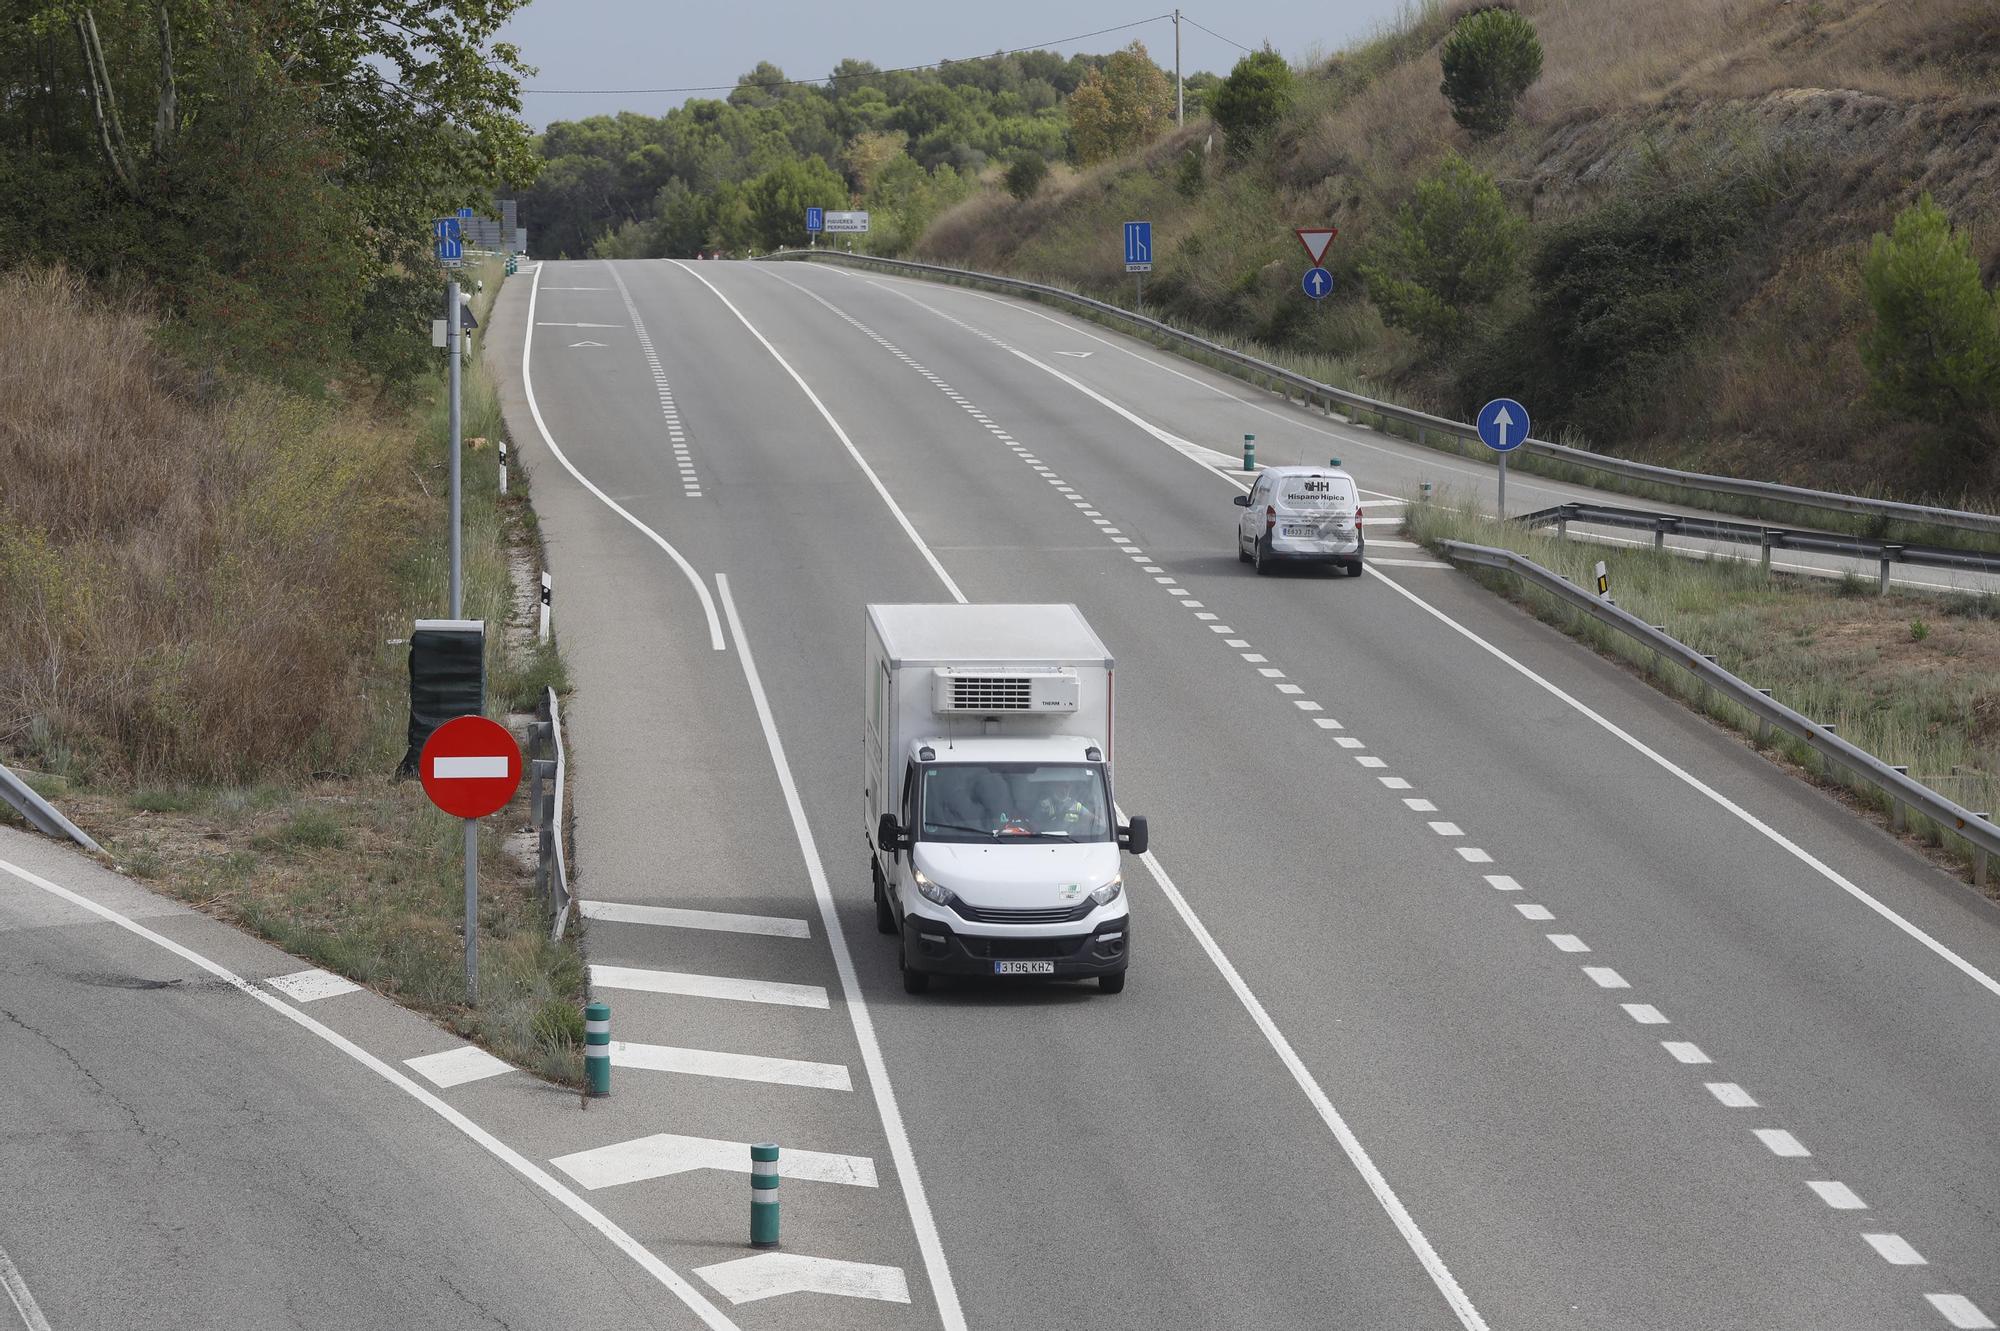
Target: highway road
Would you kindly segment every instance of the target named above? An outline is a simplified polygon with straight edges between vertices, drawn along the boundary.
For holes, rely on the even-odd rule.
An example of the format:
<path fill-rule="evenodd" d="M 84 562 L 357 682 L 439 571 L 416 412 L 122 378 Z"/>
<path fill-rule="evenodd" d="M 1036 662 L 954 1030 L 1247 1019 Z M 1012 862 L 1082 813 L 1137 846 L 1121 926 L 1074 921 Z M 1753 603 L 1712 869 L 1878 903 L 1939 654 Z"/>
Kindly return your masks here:
<path fill-rule="evenodd" d="M 1625 674 L 1396 539 L 1394 514 L 1413 480 L 1457 465 L 1380 438 L 1335 440 L 1371 503 L 1368 577 L 1254 576 L 1230 554 L 1239 475 L 1214 452 L 1253 430 L 1266 461 L 1318 458 L 1338 426 L 1048 312 L 971 292 L 814 266 L 598 261 L 539 264 L 506 286 L 487 346 L 533 479 L 572 676 L 577 858 L 587 950 L 624 1052 L 614 1101 L 584 1129 L 473 1086 L 464 1112 L 572 1179 L 740 1327 L 1988 1328 L 2000 1307 L 2000 913 L 1881 832 Z M 1153 854 L 1128 869 L 1136 953 L 1130 988 L 945 986 L 922 998 L 901 993 L 892 946 L 873 932 L 859 813 L 863 605 L 954 599 L 1076 602 L 1119 659 L 1119 801 L 1153 821 Z M 786 1251 L 817 1271 L 816 1293 L 742 1266 L 742 1179 L 692 1167 L 700 1143 L 764 1138 L 805 1153 L 785 1185 Z"/>

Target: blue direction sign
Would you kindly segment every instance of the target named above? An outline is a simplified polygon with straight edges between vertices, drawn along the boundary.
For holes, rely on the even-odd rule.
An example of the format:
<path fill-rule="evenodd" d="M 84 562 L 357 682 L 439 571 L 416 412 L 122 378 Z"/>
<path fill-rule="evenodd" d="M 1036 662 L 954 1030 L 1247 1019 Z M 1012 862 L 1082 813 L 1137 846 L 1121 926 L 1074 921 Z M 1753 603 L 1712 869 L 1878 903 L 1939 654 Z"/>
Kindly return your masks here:
<path fill-rule="evenodd" d="M 1307 295 L 1316 301 L 1322 299 L 1331 293 L 1334 284 L 1332 275 L 1323 267 L 1315 266 L 1306 271 L 1302 280 L 1302 288 Z"/>
<path fill-rule="evenodd" d="M 437 219 L 434 224 L 434 230 L 437 237 L 441 240 L 459 241 L 462 237 L 460 220 L 456 217 Z"/>
<path fill-rule="evenodd" d="M 1153 251 L 1151 223 L 1147 221 L 1132 221 L 1124 224 L 1124 262 L 1126 272 L 1148 272 L 1152 270 Z"/>
<path fill-rule="evenodd" d="M 463 256 L 463 245 L 459 238 L 441 235 L 436 242 L 437 257 L 441 262 L 454 263 L 461 261 Z"/>
<path fill-rule="evenodd" d="M 457 216 L 461 219 L 468 219 L 472 218 L 474 214 L 474 210 L 468 206 L 464 206 L 457 209 Z"/>
<path fill-rule="evenodd" d="M 805 229 L 812 234 L 824 231 L 824 209 L 820 207 L 807 207 L 806 212 L 806 220 Z"/>
<path fill-rule="evenodd" d="M 1491 449 L 1504 454 L 1518 448 L 1529 436 L 1530 422 L 1527 410 L 1517 401 L 1506 397 L 1490 401 L 1482 407 L 1476 419 L 1478 433 L 1483 443 Z"/>

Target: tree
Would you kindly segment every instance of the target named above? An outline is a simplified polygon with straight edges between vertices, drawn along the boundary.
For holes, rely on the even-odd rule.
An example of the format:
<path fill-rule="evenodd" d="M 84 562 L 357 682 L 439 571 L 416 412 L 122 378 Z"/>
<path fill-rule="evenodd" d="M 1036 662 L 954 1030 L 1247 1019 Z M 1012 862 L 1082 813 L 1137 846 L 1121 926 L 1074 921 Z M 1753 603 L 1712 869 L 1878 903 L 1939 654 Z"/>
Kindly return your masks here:
<path fill-rule="evenodd" d="M 1385 323 L 1413 334 L 1438 351 L 1466 333 L 1475 317 L 1515 280 L 1520 263 L 1524 223 L 1509 213 L 1493 181 L 1454 152 L 1418 186 L 1414 198 L 1400 208 L 1393 224 L 1373 247 L 1360 269 Z"/>
<path fill-rule="evenodd" d="M 1543 49 L 1530 21 L 1512 9 L 1498 6 L 1473 11 L 1458 20 L 1445 40 L 1440 56 L 1444 78 L 1440 90 L 1450 103 L 1455 121 L 1478 136 L 1497 134 L 1510 123 L 1520 96 L 1540 77 Z"/>
<path fill-rule="evenodd" d="M 885 167 L 903 152 L 907 136 L 901 131 L 871 131 L 858 134 L 848 144 L 842 155 L 842 163 L 846 168 L 855 193 L 864 196 L 870 193 Z"/>
<path fill-rule="evenodd" d="M 1088 165 L 1123 154 L 1149 141 L 1164 128 L 1172 112 L 1172 91 L 1164 72 L 1150 60 L 1143 43 L 1135 41 L 1128 48 L 1112 54 L 1101 69 L 1091 69 L 1068 99 L 1067 108 L 1078 160 Z"/>
<path fill-rule="evenodd" d="M 1006 188 L 1016 200 L 1025 201 L 1036 194 L 1049 174 L 1049 165 L 1041 154 L 1030 151 L 1025 151 L 1016 156 L 1008 168 L 1005 177 Z"/>
<path fill-rule="evenodd" d="M 1225 132 L 1227 148 L 1232 156 L 1242 158 L 1276 125 L 1292 93 L 1292 70 L 1284 58 L 1268 48 L 1242 57 L 1227 78 L 1208 96 L 1212 117 Z"/>
<path fill-rule="evenodd" d="M 1861 352 L 1876 400 L 1893 412 L 1971 434 L 1983 432 L 1985 423 L 1977 419 L 2000 404 L 2000 305 L 1982 283 L 1979 265 L 1964 234 L 1954 231 L 1944 210 L 1927 193 L 1897 217 L 1891 234 L 1877 234 L 1863 266 L 1863 284 L 1876 321 L 1862 336 Z"/>
<path fill-rule="evenodd" d="M 850 200 L 846 184 L 825 162 L 817 158 L 787 160 L 771 168 L 751 182 L 744 194 L 756 243 L 766 250 L 800 242 L 805 236 L 805 211 L 808 207 L 841 208 Z"/>

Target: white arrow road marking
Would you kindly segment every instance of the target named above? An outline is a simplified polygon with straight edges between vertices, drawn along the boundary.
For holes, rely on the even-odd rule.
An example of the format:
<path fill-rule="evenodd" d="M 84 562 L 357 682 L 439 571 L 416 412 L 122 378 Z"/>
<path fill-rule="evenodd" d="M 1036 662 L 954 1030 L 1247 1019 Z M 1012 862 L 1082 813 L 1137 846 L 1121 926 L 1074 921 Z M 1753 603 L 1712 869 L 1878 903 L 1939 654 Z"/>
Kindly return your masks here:
<path fill-rule="evenodd" d="M 695 1273 L 735 1304 L 795 1293 L 818 1293 L 899 1303 L 910 1303 L 905 1275 L 900 1268 L 782 1253 L 765 1253 L 694 1269 Z"/>
<path fill-rule="evenodd" d="M 504 778 L 508 775 L 509 760 L 504 756 L 438 756 L 433 761 L 433 779 L 463 779 Z"/>
<path fill-rule="evenodd" d="M 807 921 L 800 919 L 696 910 L 590 900 L 577 903 L 584 918 L 620 922 L 809 939 L 810 929 Z"/>
<path fill-rule="evenodd" d="M 361 986 L 329 972 L 315 968 L 286 975 L 268 978 L 265 983 L 298 1002 L 304 1003 L 361 990 Z"/>
<path fill-rule="evenodd" d="M 614 1066 L 846 1091 L 853 1089 L 848 1069 L 843 1065 L 648 1044 L 612 1041 L 610 1057 Z"/>
<path fill-rule="evenodd" d="M 568 344 L 569 348 L 582 348 L 586 347 L 599 348 L 608 346 L 608 344 L 589 340 Z"/>
<path fill-rule="evenodd" d="M 618 328 L 625 326 L 611 323 L 538 321 L 536 326 L 545 327 L 600 328 Z"/>
<path fill-rule="evenodd" d="M 751 1172 L 750 1144 L 663 1133 L 565 1155 L 550 1161 L 589 1191 L 707 1169 L 747 1173 Z M 873 1188 L 878 1186 L 875 1164 L 870 1158 L 816 1152 L 784 1147 L 779 1163 L 779 1177 Z"/>
<path fill-rule="evenodd" d="M 1080 352 L 1058 351 L 1054 354 L 1080 359 L 1089 357 L 1095 353 L 1091 352 Z"/>
<path fill-rule="evenodd" d="M 715 998 L 780 1005 L 825 1009 L 830 1006 L 825 988 L 816 986 L 604 965 L 591 965 L 590 969 L 593 986 L 673 995 Z"/>
<path fill-rule="evenodd" d="M 512 1071 L 511 1066 L 476 1046 L 468 1046 L 404 1060 L 405 1064 L 440 1087 L 447 1088 Z"/>

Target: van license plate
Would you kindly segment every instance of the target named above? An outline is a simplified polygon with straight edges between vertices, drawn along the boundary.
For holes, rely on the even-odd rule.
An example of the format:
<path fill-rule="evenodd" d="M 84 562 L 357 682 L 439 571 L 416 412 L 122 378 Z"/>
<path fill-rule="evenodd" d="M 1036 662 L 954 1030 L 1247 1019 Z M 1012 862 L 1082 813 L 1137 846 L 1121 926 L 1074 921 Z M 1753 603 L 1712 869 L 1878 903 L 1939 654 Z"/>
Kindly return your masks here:
<path fill-rule="evenodd" d="M 1321 539 L 1322 530 L 1314 526 L 1286 526 L 1283 533 L 1287 538 Z"/>
<path fill-rule="evenodd" d="M 1003 960 L 994 962 L 994 973 L 998 975 L 1053 975 L 1054 963 L 1050 960 Z"/>

